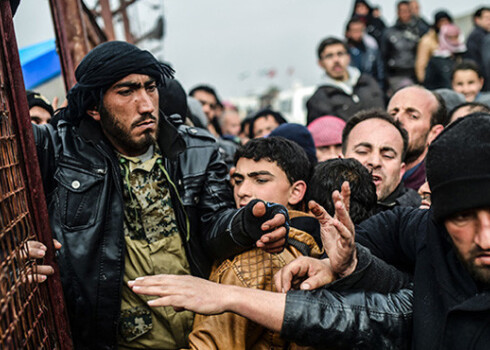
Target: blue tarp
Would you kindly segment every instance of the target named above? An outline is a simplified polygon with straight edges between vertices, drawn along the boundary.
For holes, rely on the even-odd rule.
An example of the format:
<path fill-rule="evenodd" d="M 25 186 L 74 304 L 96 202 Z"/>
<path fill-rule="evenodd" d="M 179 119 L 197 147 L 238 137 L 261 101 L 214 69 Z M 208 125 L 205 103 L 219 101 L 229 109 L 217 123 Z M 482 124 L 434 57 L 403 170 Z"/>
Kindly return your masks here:
<path fill-rule="evenodd" d="M 46 41 L 23 48 L 19 50 L 20 60 L 24 77 L 24 81 L 26 89 L 32 89 L 57 76 L 61 73 L 61 69 L 59 57 L 56 51 L 56 46 L 54 38 Z"/>

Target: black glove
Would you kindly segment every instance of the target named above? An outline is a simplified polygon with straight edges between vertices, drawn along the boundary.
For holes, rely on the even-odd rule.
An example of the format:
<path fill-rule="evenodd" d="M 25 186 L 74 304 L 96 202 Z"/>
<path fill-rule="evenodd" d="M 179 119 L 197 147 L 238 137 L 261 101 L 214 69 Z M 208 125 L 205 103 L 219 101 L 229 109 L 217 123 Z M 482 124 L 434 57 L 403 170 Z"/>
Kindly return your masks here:
<path fill-rule="evenodd" d="M 271 231 L 263 231 L 261 227 L 263 223 L 273 218 L 277 214 L 282 214 L 285 216 L 286 240 L 289 232 L 289 217 L 287 209 L 282 205 L 274 203 L 265 202 L 256 198 L 250 202 L 244 207 L 240 209 L 234 217 L 231 224 L 231 234 L 236 243 L 244 247 L 253 247 L 263 234 Z M 255 217 L 253 213 L 253 208 L 258 201 L 264 203 L 266 207 L 266 213 L 260 217 Z"/>

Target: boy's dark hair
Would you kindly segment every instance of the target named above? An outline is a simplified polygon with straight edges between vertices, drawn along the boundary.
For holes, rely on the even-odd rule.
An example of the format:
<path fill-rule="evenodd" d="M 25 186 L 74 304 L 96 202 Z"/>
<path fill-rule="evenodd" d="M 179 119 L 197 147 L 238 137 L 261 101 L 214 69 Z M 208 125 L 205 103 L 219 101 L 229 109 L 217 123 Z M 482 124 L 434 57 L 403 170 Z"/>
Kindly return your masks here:
<path fill-rule="evenodd" d="M 401 135 L 403 142 L 403 149 L 401 157 L 401 160 L 404 161 L 406 153 L 408 146 L 408 134 L 406 130 L 402 127 L 400 122 L 397 121 L 386 112 L 382 110 L 376 109 L 370 109 L 372 110 L 361 111 L 357 113 L 349 120 L 344 128 L 342 135 L 342 151 L 345 155 L 346 152 L 349 134 L 356 125 L 366 120 L 371 119 L 380 119 L 385 121 L 394 126 L 398 130 Z"/>
<path fill-rule="evenodd" d="M 281 137 L 268 137 L 266 138 L 252 139 L 236 151 L 234 158 L 234 164 L 236 165 L 240 158 L 244 158 L 251 159 L 257 162 L 264 159 L 270 162 L 275 162 L 285 173 L 288 179 L 291 184 L 299 180 L 304 180 L 307 184 L 310 176 L 310 163 L 304 150 L 299 145 L 294 142 Z"/>
<path fill-rule="evenodd" d="M 308 187 L 307 196 L 308 200 L 313 200 L 322 205 L 329 214 L 333 216 L 335 213 L 334 205 L 332 199 L 332 192 L 336 190 L 341 190 L 341 186 L 344 181 L 348 181 L 351 189 L 350 204 L 350 217 L 355 225 L 366 219 L 374 214 L 377 201 L 376 188 L 369 172 L 361 163 L 354 159 L 347 159 L 335 158 L 320 163 L 316 166 Z"/>
<path fill-rule="evenodd" d="M 461 70 L 471 70 L 478 74 L 478 78 L 482 78 L 483 76 L 482 72 L 478 64 L 474 61 L 470 59 L 466 59 L 456 64 L 453 69 L 451 75 L 451 80 L 455 79 L 454 78 L 455 72 Z"/>
<path fill-rule="evenodd" d="M 250 124 L 249 131 L 249 138 L 252 139 L 254 138 L 254 125 L 256 121 L 260 118 L 264 117 L 269 116 L 269 115 L 273 117 L 279 125 L 286 123 L 287 123 L 287 120 L 283 117 L 281 113 L 271 110 L 273 109 L 266 108 L 257 112 L 254 116 Z"/>
<path fill-rule="evenodd" d="M 193 97 L 195 92 L 198 91 L 203 91 L 208 93 L 214 96 L 216 100 L 217 105 L 222 106 L 223 106 L 217 94 L 215 89 L 207 85 L 199 85 L 197 86 L 196 86 L 189 91 L 189 96 Z"/>
<path fill-rule="evenodd" d="M 454 107 L 449 113 L 449 120 L 451 120 L 456 111 L 460 109 L 465 107 L 469 107 L 469 112 L 468 114 L 479 112 L 490 114 L 490 106 L 487 105 L 482 103 L 476 102 L 465 102 Z"/>
<path fill-rule="evenodd" d="M 318 59 L 322 59 L 321 55 L 325 48 L 332 45 L 339 44 L 343 45 L 344 49 L 348 52 L 348 48 L 345 42 L 337 38 L 333 37 L 327 37 L 321 41 L 317 49 L 317 51 Z"/>

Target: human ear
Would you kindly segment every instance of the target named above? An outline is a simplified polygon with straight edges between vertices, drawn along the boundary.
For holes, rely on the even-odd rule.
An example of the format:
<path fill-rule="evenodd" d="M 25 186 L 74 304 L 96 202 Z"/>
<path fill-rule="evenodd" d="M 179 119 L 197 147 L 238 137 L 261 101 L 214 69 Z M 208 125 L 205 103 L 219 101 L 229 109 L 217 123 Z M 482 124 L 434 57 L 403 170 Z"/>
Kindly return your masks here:
<path fill-rule="evenodd" d="M 292 206 L 296 205 L 297 204 L 302 201 L 305 195 L 307 186 L 304 180 L 298 180 L 291 186 L 290 193 L 288 200 L 288 203 Z"/>
<path fill-rule="evenodd" d="M 441 124 L 436 124 L 430 129 L 429 134 L 427 138 L 427 145 L 430 145 L 435 138 L 444 130 L 444 126 Z"/>
<path fill-rule="evenodd" d="M 88 110 L 85 112 L 95 120 L 98 121 L 100 121 L 100 113 L 95 109 L 91 109 L 93 110 Z"/>

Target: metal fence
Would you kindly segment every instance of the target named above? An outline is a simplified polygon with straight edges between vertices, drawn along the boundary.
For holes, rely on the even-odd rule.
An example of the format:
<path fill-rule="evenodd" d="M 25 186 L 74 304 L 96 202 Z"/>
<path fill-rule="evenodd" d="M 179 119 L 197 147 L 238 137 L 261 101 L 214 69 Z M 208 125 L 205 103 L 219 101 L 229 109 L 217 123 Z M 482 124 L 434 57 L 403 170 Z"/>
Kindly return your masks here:
<path fill-rule="evenodd" d="M 0 75 L 0 138 L 0 272 L 0 349 L 33 349 L 42 348 L 55 349 L 53 337 L 49 335 L 48 329 L 55 330 L 47 315 L 48 309 L 42 295 L 40 285 L 28 279 L 31 272 L 37 268 L 35 260 L 28 259 L 27 240 L 33 238 L 31 218 L 27 202 L 26 190 L 20 165 L 18 148 L 16 135 L 13 131 L 10 114 L 6 108 L 7 104 L 5 100 L 6 95 L 4 77 Z"/>
<path fill-rule="evenodd" d="M 0 349 L 72 349 L 72 344 L 66 314 L 58 269 L 55 263 L 47 212 L 28 110 L 9 1 L 0 0 Z M 49 247 L 43 260 L 30 259 L 26 242 L 31 239 L 38 239 Z M 54 266 L 55 274 L 42 284 L 38 284 L 29 277 L 36 272 L 38 262 Z"/>

